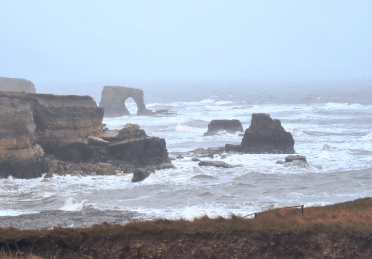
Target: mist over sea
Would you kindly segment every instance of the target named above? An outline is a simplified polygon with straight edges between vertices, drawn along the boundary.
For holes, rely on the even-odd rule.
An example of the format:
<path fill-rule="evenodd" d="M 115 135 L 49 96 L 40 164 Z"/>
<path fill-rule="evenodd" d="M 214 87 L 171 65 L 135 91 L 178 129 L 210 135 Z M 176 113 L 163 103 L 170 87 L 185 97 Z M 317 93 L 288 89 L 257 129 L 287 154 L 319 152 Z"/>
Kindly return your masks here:
<path fill-rule="evenodd" d="M 291 132 L 295 140 L 295 149 L 298 154 L 307 156 L 309 168 L 287 167 L 275 163 L 279 160 L 283 160 L 286 155 L 270 154 L 257 155 L 247 154 L 232 154 L 223 159 L 216 155 L 215 160 L 241 166 L 227 169 L 210 167 L 200 167 L 188 157 L 172 161 L 176 168 L 158 171 L 142 182 L 136 183 L 131 182 L 132 175 L 78 177 L 74 176 L 55 176 L 48 182 L 41 182 L 42 178 L 28 180 L 18 179 L 0 179 L 0 216 L 36 213 L 45 210 L 59 210 L 78 211 L 87 206 L 101 210 L 127 210 L 140 212 L 144 220 L 161 217 L 170 219 L 183 218 L 190 219 L 204 215 L 215 217 L 233 214 L 244 215 L 272 208 L 294 205 L 303 205 L 308 206 L 332 204 L 372 196 L 372 127 L 372 89 L 367 86 L 336 86 L 318 85 L 299 87 L 248 87 L 243 84 L 226 83 L 219 87 L 209 84 L 198 83 L 193 85 L 171 85 L 152 87 L 144 86 L 146 107 L 152 110 L 167 109 L 175 115 L 158 117 L 128 116 L 113 118 L 105 118 L 104 121 L 110 129 L 120 129 L 127 123 L 139 124 L 149 136 L 165 138 L 170 156 L 198 148 L 214 147 L 240 143 L 242 138 L 239 134 L 228 134 L 223 132 L 219 135 L 203 137 L 209 122 L 214 119 L 239 119 L 245 129 L 249 127 L 252 113 L 269 113 L 272 118 L 280 119 L 285 130 Z M 136 107 L 133 101 L 129 100 L 125 103 L 132 115 L 136 113 Z M 82 93 L 76 91 L 71 94 L 90 94 L 99 102 L 99 90 L 90 92 Z"/>

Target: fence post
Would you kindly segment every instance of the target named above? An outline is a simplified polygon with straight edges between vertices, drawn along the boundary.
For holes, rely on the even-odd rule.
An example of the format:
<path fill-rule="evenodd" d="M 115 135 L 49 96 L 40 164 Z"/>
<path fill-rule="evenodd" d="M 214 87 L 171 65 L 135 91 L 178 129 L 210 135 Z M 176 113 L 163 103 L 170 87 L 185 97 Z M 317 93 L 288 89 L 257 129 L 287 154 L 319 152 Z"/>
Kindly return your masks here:
<path fill-rule="evenodd" d="M 304 205 L 301 205 L 302 211 L 302 217 L 304 214 Z"/>

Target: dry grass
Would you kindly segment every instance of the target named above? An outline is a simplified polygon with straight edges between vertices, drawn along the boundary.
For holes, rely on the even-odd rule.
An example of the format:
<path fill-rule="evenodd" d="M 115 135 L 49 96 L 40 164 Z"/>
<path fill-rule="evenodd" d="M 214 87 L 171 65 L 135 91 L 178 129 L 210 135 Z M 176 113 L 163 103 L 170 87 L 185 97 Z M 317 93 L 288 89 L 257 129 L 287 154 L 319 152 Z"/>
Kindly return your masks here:
<path fill-rule="evenodd" d="M 1 251 L 0 252 L 0 259 L 43 259 L 42 257 L 31 255 L 25 255 L 21 253 L 10 252 L 6 252 L 3 250 Z"/>
<path fill-rule="evenodd" d="M 172 220 L 160 219 L 153 221 L 142 221 L 132 222 L 125 225 L 110 225 L 106 223 L 99 225 L 95 225 L 90 228 L 63 228 L 57 227 L 52 230 L 20 230 L 12 228 L 0 229 L 0 239 L 13 239 L 25 238 L 35 236 L 53 235 L 66 236 L 77 236 L 84 235 L 92 236 L 119 233 L 125 231 L 197 231 L 201 232 L 206 231 L 237 231 L 241 230 L 262 231 L 303 231 L 345 233 L 351 233 L 372 234 L 372 198 L 366 198 L 348 202 L 329 206 L 305 208 L 303 217 L 300 209 L 285 209 L 266 212 L 258 214 L 256 218 L 252 219 L 247 219 L 233 215 L 230 219 L 221 218 L 213 219 L 206 216 L 191 221 L 183 220 Z"/>

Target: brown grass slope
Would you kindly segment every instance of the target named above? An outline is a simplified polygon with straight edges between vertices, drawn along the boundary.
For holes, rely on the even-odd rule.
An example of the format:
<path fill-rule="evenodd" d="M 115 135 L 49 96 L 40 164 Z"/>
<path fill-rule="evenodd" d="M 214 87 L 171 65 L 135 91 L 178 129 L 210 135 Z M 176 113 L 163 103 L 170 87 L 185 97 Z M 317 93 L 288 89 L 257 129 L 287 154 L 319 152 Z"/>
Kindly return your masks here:
<path fill-rule="evenodd" d="M 144 221 L 134 222 L 124 225 L 112 225 L 106 224 L 96 225 L 90 228 L 55 228 L 51 230 L 20 230 L 12 228 L 0 229 L 0 247 L 12 251 L 21 251 L 25 253 L 31 253 L 49 258 L 56 255 L 60 258 L 82 258 L 86 256 L 93 258 L 219 258 L 230 258 L 234 256 L 238 258 L 272 258 L 276 257 L 303 258 L 324 258 L 332 254 L 337 258 L 372 258 L 372 197 L 329 206 L 305 208 L 303 217 L 299 209 L 285 209 L 259 213 L 255 219 L 245 219 L 234 215 L 229 219 L 220 218 L 211 219 L 206 216 L 192 221 L 179 220 L 172 221 L 163 219 L 152 221 Z"/>

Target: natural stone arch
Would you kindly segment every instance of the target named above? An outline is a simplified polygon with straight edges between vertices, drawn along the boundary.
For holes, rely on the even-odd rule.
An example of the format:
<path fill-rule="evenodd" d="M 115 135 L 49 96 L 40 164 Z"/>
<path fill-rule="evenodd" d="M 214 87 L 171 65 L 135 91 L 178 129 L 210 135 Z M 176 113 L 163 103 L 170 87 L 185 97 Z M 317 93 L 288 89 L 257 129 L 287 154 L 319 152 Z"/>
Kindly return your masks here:
<path fill-rule="evenodd" d="M 143 90 L 139 89 L 119 86 L 105 86 L 102 91 L 101 100 L 99 106 L 104 109 L 104 117 L 118 117 L 126 115 L 131 115 L 125 105 L 125 101 L 130 97 L 134 100 L 137 105 L 138 110 L 137 111 L 137 115 L 153 115 L 153 112 L 145 107 L 144 100 L 144 95 Z"/>

